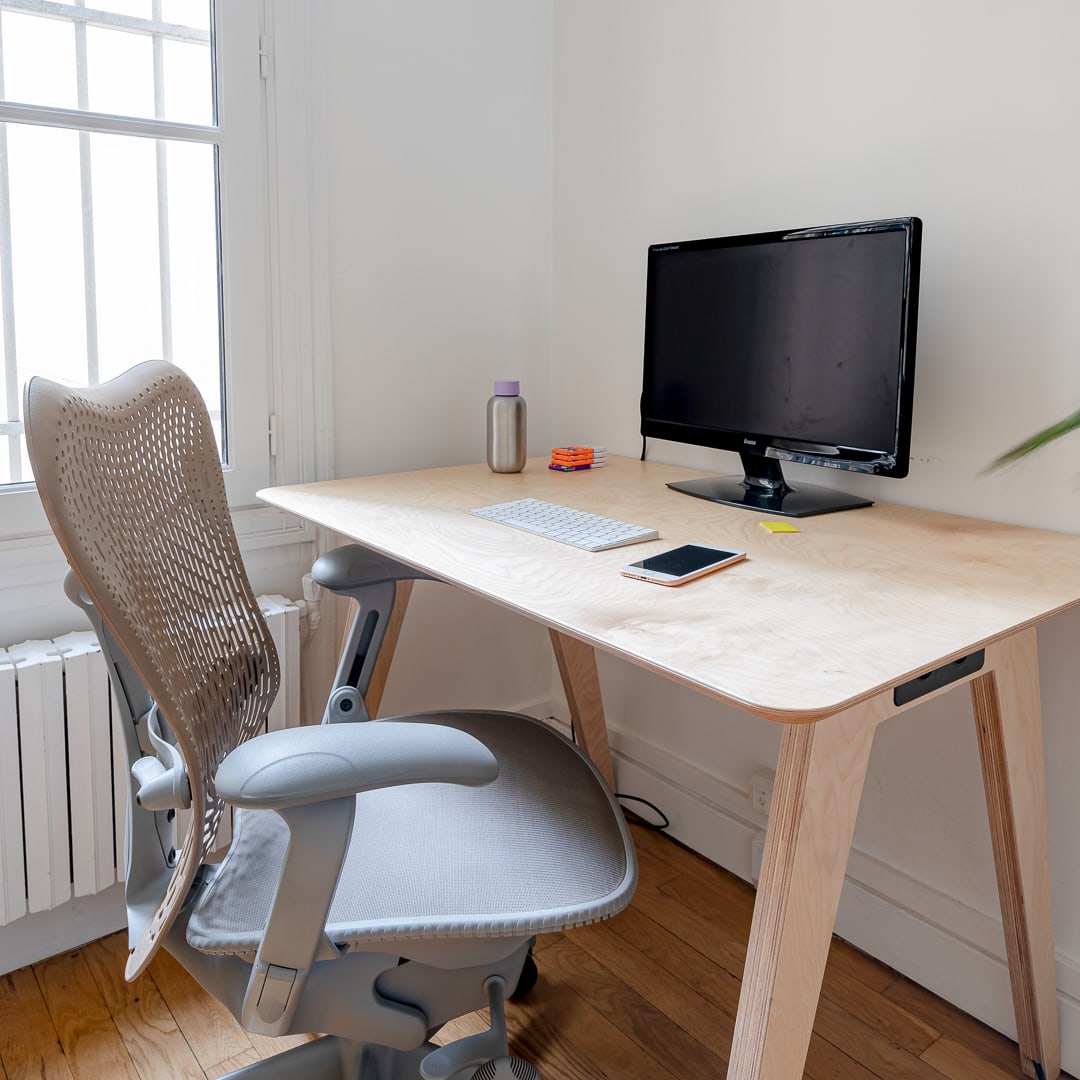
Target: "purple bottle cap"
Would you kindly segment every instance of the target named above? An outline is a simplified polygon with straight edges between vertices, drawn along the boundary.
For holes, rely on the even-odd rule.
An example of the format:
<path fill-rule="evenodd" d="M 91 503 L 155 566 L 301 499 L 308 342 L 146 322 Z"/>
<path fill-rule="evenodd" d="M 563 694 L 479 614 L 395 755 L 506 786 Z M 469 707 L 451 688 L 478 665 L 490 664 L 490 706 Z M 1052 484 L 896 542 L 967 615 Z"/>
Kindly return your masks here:
<path fill-rule="evenodd" d="M 518 396 L 520 389 L 520 382 L 517 380 L 495 380 L 494 385 L 494 394 L 497 396 Z"/>

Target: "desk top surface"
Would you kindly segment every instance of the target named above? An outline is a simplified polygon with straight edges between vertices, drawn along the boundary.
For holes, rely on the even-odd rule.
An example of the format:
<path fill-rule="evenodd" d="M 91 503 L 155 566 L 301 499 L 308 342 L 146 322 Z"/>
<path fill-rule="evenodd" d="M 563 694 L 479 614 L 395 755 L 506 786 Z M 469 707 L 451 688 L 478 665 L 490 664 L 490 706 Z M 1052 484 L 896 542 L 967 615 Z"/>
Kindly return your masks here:
<path fill-rule="evenodd" d="M 551 472 L 543 459 L 531 459 L 523 473 L 496 475 L 480 464 L 266 489 L 259 498 L 605 650 L 760 716 L 789 721 L 818 719 L 1080 602 L 1080 537 L 879 503 L 869 508 L 798 519 L 799 533 L 770 534 L 758 524 L 769 515 L 700 500 L 667 489 L 666 482 L 707 475 L 685 468 L 612 457 L 604 469 L 567 473 Z M 534 497 L 658 528 L 661 539 L 595 554 L 477 518 L 468 510 L 523 497 Z M 675 589 L 626 578 L 617 569 L 626 563 L 695 540 L 747 551 L 748 560 Z"/>

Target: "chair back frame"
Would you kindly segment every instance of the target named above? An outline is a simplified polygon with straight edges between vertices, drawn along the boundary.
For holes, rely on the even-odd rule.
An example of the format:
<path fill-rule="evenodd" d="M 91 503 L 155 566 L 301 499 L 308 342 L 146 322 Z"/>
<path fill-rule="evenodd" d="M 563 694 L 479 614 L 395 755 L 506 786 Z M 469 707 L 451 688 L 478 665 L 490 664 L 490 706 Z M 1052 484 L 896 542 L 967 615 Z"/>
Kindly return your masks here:
<path fill-rule="evenodd" d="M 209 414 L 191 378 L 170 363 L 152 360 L 94 388 L 70 388 L 39 377 L 26 384 L 24 416 L 28 450 L 42 504 L 77 582 L 156 706 L 185 764 L 193 814 L 192 829 L 176 860 L 163 895 L 132 941 L 127 973 L 129 980 L 145 969 L 180 910 L 213 843 L 224 806 L 213 785 L 218 765 L 231 750 L 257 733 L 279 688 L 279 667 L 274 645 L 245 573 L 228 506 L 218 448 Z"/>

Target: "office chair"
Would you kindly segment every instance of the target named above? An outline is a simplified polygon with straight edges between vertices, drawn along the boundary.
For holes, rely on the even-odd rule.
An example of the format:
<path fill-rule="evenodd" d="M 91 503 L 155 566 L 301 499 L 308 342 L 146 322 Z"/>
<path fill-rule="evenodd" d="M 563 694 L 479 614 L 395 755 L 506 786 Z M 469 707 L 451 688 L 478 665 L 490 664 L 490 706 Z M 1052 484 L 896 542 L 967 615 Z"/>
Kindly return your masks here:
<path fill-rule="evenodd" d="M 218 451 L 207 410 L 190 378 L 169 363 L 147 362 L 99 387 L 71 389 L 37 377 L 25 389 L 25 435 L 42 502 L 71 568 L 67 594 L 85 611 L 98 633 L 118 701 L 130 770 L 126 896 L 129 924 L 128 979 L 138 976 L 163 946 L 250 1031 L 267 1034 L 320 1033 L 321 1037 L 229 1075 L 258 1080 L 510 1080 L 536 1077 L 534 1067 L 508 1055 L 503 1000 L 534 977 L 530 953 L 536 934 L 605 919 L 627 906 L 636 881 L 635 853 L 619 808 L 590 761 L 568 740 L 533 718 L 513 713 L 456 710 L 364 722 L 363 693 L 384 631 L 380 605 L 395 581 L 423 575 L 352 545 L 327 559 L 319 572 L 328 585 L 359 600 L 359 615 L 323 725 L 258 734 L 280 681 L 276 653 L 243 568 L 226 501 Z M 437 1047 L 431 1040 L 445 1022 L 490 1005 L 491 1030 Z M 226 804 L 237 807 L 231 844 L 221 862 L 208 862 Z M 186 841 L 174 847 L 173 815 L 190 807 L 193 823 Z"/>

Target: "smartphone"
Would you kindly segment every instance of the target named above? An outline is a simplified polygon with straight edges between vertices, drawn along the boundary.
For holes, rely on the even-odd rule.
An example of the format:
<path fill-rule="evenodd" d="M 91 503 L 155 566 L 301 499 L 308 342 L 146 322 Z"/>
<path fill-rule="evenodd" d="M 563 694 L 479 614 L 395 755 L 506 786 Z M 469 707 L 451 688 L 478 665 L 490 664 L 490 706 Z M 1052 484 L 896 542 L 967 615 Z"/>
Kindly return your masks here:
<path fill-rule="evenodd" d="M 703 544 L 688 544 L 619 568 L 622 574 L 663 585 L 676 586 L 745 559 L 746 553 Z"/>

